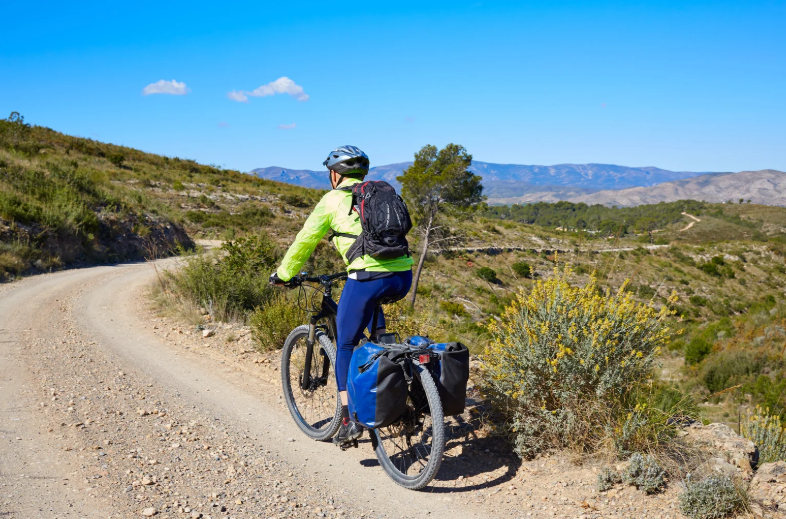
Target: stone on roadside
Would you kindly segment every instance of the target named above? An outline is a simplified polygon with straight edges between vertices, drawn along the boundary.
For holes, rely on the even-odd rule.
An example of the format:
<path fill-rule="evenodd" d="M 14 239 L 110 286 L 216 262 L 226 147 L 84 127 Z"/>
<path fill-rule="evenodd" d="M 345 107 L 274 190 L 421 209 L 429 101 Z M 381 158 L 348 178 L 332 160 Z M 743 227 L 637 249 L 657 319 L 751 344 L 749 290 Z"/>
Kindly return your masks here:
<path fill-rule="evenodd" d="M 147 517 L 151 517 L 157 514 L 156 509 L 151 507 L 152 508 L 145 508 L 142 512 L 142 516 Z"/>
<path fill-rule="evenodd" d="M 750 493 L 754 500 L 760 500 L 763 502 L 769 502 L 769 509 L 775 508 L 782 514 L 786 512 L 786 461 L 778 461 L 771 463 L 765 463 L 760 466 L 757 471 L 751 482 L 750 489 Z"/>
<path fill-rule="evenodd" d="M 215 335 L 215 331 L 212 329 L 204 329 L 202 333 L 203 338 L 208 338 L 214 335 Z"/>
<path fill-rule="evenodd" d="M 724 424 L 714 423 L 704 426 L 697 423 L 685 428 L 685 437 L 700 447 L 708 449 L 717 457 L 740 470 L 747 476 L 751 474 L 751 469 L 758 462 L 758 450 L 753 442 L 735 433 L 731 428 Z"/>

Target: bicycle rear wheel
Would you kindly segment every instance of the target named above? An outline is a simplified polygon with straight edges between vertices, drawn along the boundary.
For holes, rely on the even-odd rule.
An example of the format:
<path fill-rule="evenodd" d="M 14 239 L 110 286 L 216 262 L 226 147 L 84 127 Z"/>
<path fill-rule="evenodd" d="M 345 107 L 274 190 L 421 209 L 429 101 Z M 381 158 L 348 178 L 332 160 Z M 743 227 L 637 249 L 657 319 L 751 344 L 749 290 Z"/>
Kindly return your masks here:
<path fill-rule="evenodd" d="M 385 471 L 397 484 L 408 489 L 418 490 L 429 484 L 435 476 L 441 464 L 445 445 L 445 438 L 443 412 L 437 388 L 430 371 L 414 361 L 412 365 L 417 379 L 413 381 L 407 401 L 407 410 L 402 418 L 390 426 L 373 430 L 375 450 L 378 460 Z M 425 403 L 419 391 L 419 383 L 425 396 Z"/>
<path fill-rule="evenodd" d="M 288 337 L 283 348 L 281 369 L 283 392 L 288 409 L 299 428 L 312 439 L 324 441 L 333 437 L 340 426 L 341 406 L 334 373 L 331 367 L 335 365 L 336 353 L 333 343 L 323 331 L 317 331 L 313 348 L 313 355 L 311 363 L 309 388 L 304 390 L 301 386 L 304 373 L 309 325 L 303 325 L 294 329 Z"/>

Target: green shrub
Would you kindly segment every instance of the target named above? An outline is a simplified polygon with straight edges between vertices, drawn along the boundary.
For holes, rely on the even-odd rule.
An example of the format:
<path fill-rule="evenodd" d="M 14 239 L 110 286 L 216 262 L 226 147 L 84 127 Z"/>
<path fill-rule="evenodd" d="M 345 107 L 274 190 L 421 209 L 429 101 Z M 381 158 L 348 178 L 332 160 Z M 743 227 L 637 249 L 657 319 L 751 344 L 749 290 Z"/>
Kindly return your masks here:
<path fill-rule="evenodd" d="M 691 365 L 698 364 L 708 356 L 712 351 L 712 343 L 703 337 L 693 337 L 687 345 L 685 352 L 685 360 L 686 364 Z"/>
<path fill-rule="evenodd" d="M 250 315 L 249 322 L 256 349 L 263 352 L 282 348 L 289 333 L 296 327 L 307 322 L 307 312 L 299 308 L 295 301 L 288 300 L 282 293 L 278 293 L 267 301 L 264 305 L 257 308 Z"/>
<path fill-rule="evenodd" d="M 769 409 L 763 409 L 757 406 L 755 414 L 749 416 L 741 423 L 741 435 L 755 443 L 759 450 L 759 463 L 767 463 L 779 461 L 786 461 L 786 429 L 777 416 L 769 414 Z"/>
<path fill-rule="evenodd" d="M 664 470 L 651 455 L 643 455 L 640 453 L 635 453 L 631 457 L 627 468 L 622 477 L 626 483 L 633 485 L 647 494 L 652 494 L 660 492 L 665 486 L 665 478 L 666 474 Z"/>
<path fill-rule="evenodd" d="M 738 383 L 744 382 L 746 378 L 759 372 L 762 363 L 756 359 L 750 352 L 740 351 L 731 351 L 729 352 L 722 352 L 708 359 L 701 375 L 701 379 L 707 389 L 712 393 L 719 392 L 732 386 Z"/>
<path fill-rule="evenodd" d="M 532 271 L 531 265 L 523 261 L 519 261 L 512 264 L 512 270 L 519 276 L 527 278 L 531 277 Z"/>
<path fill-rule="evenodd" d="M 459 303 L 448 301 L 440 301 L 440 308 L 450 314 L 455 315 L 461 317 L 469 317 L 470 314 L 468 313 L 463 305 Z"/>
<path fill-rule="evenodd" d="M 492 269 L 488 267 L 481 267 L 475 271 L 477 276 L 482 279 L 490 283 L 496 284 L 500 280 L 498 280 L 496 272 Z"/>
<path fill-rule="evenodd" d="M 107 155 L 107 159 L 111 163 L 117 167 L 121 167 L 123 164 L 126 158 L 124 154 L 120 152 L 114 152 L 116 153 L 111 153 Z"/>
<path fill-rule="evenodd" d="M 579 275 L 590 274 L 592 271 L 591 267 L 583 264 L 579 264 L 574 267 L 574 272 Z"/>
<path fill-rule="evenodd" d="M 678 498 L 680 511 L 692 519 L 719 519 L 727 517 L 747 509 L 748 496 L 746 490 L 738 485 L 727 476 L 713 475 L 694 483 L 689 477 L 686 483 L 685 491 Z"/>
<path fill-rule="evenodd" d="M 303 208 L 308 207 L 311 205 L 309 201 L 305 199 L 301 196 L 296 194 L 286 194 L 281 196 L 282 201 L 291 206 L 299 208 Z"/>
<path fill-rule="evenodd" d="M 268 275 L 275 265 L 278 255 L 275 245 L 262 235 L 226 242 L 219 250 L 225 254 L 216 258 L 212 255 L 195 255 L 187 258 L 184 266 L 178 270 L 166 272 L 163 279 L 169 290 L 186 299 L 207 309 L 213 319 L 221 321 L 244 320 L 247 313 L 257 307 L 267 303 L 273 294 L 272 289 L 267 282 Z"/>
<path fill-rule="evenodd" d="M 715 263 L 705 263 L 702 264 L 697 267 L 708 275 L 720 277 L 720 273 L 718 267 Z"/>
<path fill-rule="evenodd" d="M 529 294 L 521 293 L 502 316 L 501 322 L 491 321 L 488 326 L 493 340 L 484 353 L 483 391 L 505 416 L 519 456 L 530 456 L 545 450 L 571 445 L 590 450 L 598 448 L 619 433 L 635 403 L 637 387 L 648 377 L 654 360 L 672 335 L 664 321 L 671 314 L 665 306 L 659 311 L 635 301 L 630 293 L 621 290 L 614 294 L 600 295 L 594 277 L 582 288 L 569 284 L 570 268 L 555 273 L 549 280 L 537 282 Z M 626 448 L 640 441 L 636 424 L 630 423 Z"/>
<path fill-rule="evenodd" d="M 598 491 L 606 491 L 612 488 L 617 484 L 622 483 L 622 477 L 618 472 L 606 467 L 598 474 L 596 487 Z"/>
<path fill-rule="evenodd" d="M 173 189 L 177 191 L 181 191 L 185 189 L 185 187 L 181 181 L 180 180 L 176 180 L 173 184 Z"/>
<path fill-rule="evenodd" d="M 707 303 L 707 299 L 701 296 L 697 295 L 692 295 L 689 299 L 690 303 L 696 306 L 705 306 Z"/>

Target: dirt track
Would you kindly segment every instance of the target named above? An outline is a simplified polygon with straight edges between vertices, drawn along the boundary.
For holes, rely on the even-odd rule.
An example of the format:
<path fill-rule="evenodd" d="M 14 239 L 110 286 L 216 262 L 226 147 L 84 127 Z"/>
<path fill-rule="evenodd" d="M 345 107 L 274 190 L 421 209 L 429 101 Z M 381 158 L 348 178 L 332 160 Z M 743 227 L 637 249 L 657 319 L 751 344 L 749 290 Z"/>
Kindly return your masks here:
<path fill-rule="evenodd" d="M 279 388 L 209 355 L 177 348 L 156 338 L 150 322 L 140 317 L 140 295 L 154 275 L 149 265 L 133 265 L 76 270 L 32 278 L 4 288 L 0 296 L 0 357 L 0 411 L 3 417 L 0 432 L 0 516 L 17 518 L 50 517 L 139 517 L 145 509 L 154 508 L 156 516 L 253 517 L 338 515 L 376 517 L 477 517 L 486 515 L 451 502 L 455 498 L 434 492 L 415 493 L 396 487 L 381 471 L 368 444 L 343 454 L 333 446 L 309 441 L 298 432 L 279 397 Z"/>
<path fill-rule="evenodd" d="M 227 352 L 223 338 L 205 339 L 165 324 L 151 313 L 144 291 L 156 276 L 148 264 L 79 269 L 36 277 L 0 287 L 0 518 L 130 518 L 152 513 L 157 518 L 411 517 L 460 518 L 487 517 L 601 517 L 630 517 L 674 517 L 674 494 L 645 499 L 631 487 L 609 496 L 599 496 L 593 491 L 595 472 L 554 458 L 523 463 L 495 441 L 476 437 L 474 431 L 450 435 L 447 456 L 433 485 L 418 493 L 396 487 L 381 470 L 368 442 L 343 454 L 332 445 L 307 440 L 295 427 L 282 401 L 275 353 L 263 364 L 256 352 Z"/>

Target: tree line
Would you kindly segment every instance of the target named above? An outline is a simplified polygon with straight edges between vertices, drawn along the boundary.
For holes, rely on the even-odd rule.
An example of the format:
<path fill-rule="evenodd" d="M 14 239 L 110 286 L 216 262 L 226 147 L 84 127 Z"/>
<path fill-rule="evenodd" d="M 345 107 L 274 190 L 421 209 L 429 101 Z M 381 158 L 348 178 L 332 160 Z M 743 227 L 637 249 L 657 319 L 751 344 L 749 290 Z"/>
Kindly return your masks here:
<path fill-rule="evenodd" d="M 579 231 L 583 230 L 607 234 L 651 231 L 683 220 L 683 211 L 695 215 L 702 213 L 707 207 L 704 202 L 689 200 L 682 200 L 674 202 L 661 202 L 657 204 L 643 205 L 632 207 L 609 207 L 598 204 L 592 205 L 562 201 L 554 203 L 541 202 L 530 204 L 516 204 L 508 206 L 491 206 L 484 212 L 486 217 L 508 220 L 548 227 Z"/>

